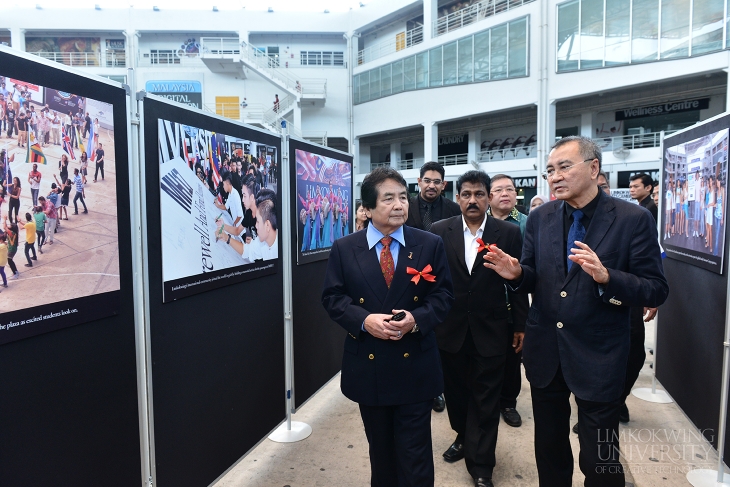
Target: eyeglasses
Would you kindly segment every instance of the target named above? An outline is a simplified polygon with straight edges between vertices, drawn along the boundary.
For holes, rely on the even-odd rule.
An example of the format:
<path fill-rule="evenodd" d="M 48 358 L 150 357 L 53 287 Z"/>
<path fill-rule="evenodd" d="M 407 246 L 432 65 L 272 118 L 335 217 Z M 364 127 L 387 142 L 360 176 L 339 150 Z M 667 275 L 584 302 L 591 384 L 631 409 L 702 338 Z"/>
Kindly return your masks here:
<path fill-rule="evenodd" d="M 433 183 L 433 184 L 437 186 L 441 185 L 443 181 L 441 179 L 437 179 L 433 180 L 428 178 L 425 178 L 421 179 L 421 181 L 428 186 L 429 185 Z"/>
<path fill-rule="evenodd" d="M 566 162 L 560 163 L 557 168 L 548 168 L 546 172 L 542 173 L 541 175 L 544 180 L 551 180 L 557 175 L 569 172 L 572 168 L 576 166 L 587 162 L 591 162 L 597 158 L 590 158 L 592 159 L 587 159 L 580 162 L 579 163 L 569 164 Z"/>
<path fill-rule="evenodd" d="M 499 195 L 503 193 L 509 194 L 516 193 L 515 189 L 511 187 L 506 187 L 508 188 L 498 188 L 494 190 L 493 189 L 490 193 L 492 196 L 497 195 Z"/>

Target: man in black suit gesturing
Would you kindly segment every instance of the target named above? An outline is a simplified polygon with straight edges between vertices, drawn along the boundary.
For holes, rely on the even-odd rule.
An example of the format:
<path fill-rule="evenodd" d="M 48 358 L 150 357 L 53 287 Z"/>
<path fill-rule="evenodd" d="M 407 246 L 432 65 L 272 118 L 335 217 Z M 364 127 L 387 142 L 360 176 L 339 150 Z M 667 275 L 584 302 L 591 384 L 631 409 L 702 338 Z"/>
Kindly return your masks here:
<path fill-rule="evenodd" d="M 409 211 L 406 182 L 398 172 L 389 168 L 378 168 L 365 177 L 361 189 L 362 203 L 371 222 L 367 229 L 336 240 L 332 247 L 322 294 L 322 302 L 331 318 L 346 330 L 340 388 L 345 396 L 358 403 L 369 444 L 371 468 L 371 485 L 381 487 L 434 486 L 434 471 L 430 423 L 432 399 L 443 392 L 443 377 L 434 329 L 447 315 L 453 302 L 452 282 L 442 240 L 433 234 L 404 226 Z"/>
<path fill-rule="evenodd" d="M 419 194 L 411 198 L 409 202 L 409 211 L 406 225 L 423 230 L 429 231 L 433 223 L 448 218 L 462 214 L 458 204 L 441 196 L 446 184 L 444 167 L 439 163 L 431 161 L 424 164 L 420 169 L 420 176 L 417 180 L 419 188 Z M 433 400 L 433 411 L 442 412 L 445 407 L 444 395 L 440 395 Z"/>
<path fill-rule="evenodd" d="M 657 307 L 667 299 L 669 288 L 663 273 L 655 223 L 649 212 L 638 206 L 605 195 L 596 184 L 601 165 L 601 150 L 590 138 L 571 136 L 559 140 L 550 152 L 544 176 L 557 200 L 544 204 L 531 212 L 527 224 L 521 262 L 498 248 L 486 254 L 485 265 L 511 281 L 515 291 L 534 293 L 525 328 L 524 365 L 531 387 L 535 428 L 535 452 L 540 486 L 568 487 L 572 485 L 573 459 L 569 440 L 570 394 L 574 393 L 578 407 L 580 454 L 579 465 L 586 477 L 585 486 L 624 487 L 624 472 L 619 460 L 618 416 L 624 386 L 630 343 L 629 313 L 632 306 Z"/>
<path fill-rule="evenodd" d="M 444 370 L 445 395 L 451 427 L 457 434 L 456 440 L 444 454 L 446 461 L 455 461 L 465 456 L 467 469 L 475 481 L 475 487 L 491 487 L 500 414 L 500 399 L 507 351 L 504 345 L 513 334 L 508 318 L 510 312 L 505 299 L 505 279 L 483 265 L 483 255 L 489 251 L 488 245 L 495 244 L 512 255 L 521 256 L 522 241 L 519 226 L 486 215 L 491 180 L 485 172 L 471 170 L 460 176 L 456 184 L 460 215 L 433 224 L 431 231 L 443 239 L 453 281 L 455 302 L 444 322 L 435 330 Z M 510 293 L 510 301 L 515 322 L 515 336 L 521 338 L 528 307 L 527 296 Z M 520 339 L 516 349 L 523 348 Z"/>

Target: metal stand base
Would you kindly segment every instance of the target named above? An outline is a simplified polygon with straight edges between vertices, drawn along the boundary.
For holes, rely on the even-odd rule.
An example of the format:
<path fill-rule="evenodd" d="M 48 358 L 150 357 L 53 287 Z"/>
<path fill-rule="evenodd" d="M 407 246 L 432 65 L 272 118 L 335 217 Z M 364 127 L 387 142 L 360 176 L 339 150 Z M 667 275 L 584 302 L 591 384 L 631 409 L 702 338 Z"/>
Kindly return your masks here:
<path fill-rule="evenodd" d="M 663 390 L 655 390 L 653 393 L 652 388 L 637 388 L 632 390 L 632 395 L 638 398 L 648 402 L 659 403 L 665 404 L 674 402 L 672 398 Z"/>
<path fill-rule="evenodd" d="M 308 424 L 301 422 L 291 421 L 291 430 L 287 429 L 287 423 L 285 422 L 272 433 L 268 438 L 269 440 L 281 443 L 293 443 L 305 439 L 311 435 L 313 429 Z"/>
<path fill-rule="evenodd" d="M 724 481 L 720 482 L 717 481 L 718 473 L 716 470 L 704 469 L 696 469 L 687 473 L 686 478 L 691 485 L 695 487 L 730 487 L 730 483 Z"/>

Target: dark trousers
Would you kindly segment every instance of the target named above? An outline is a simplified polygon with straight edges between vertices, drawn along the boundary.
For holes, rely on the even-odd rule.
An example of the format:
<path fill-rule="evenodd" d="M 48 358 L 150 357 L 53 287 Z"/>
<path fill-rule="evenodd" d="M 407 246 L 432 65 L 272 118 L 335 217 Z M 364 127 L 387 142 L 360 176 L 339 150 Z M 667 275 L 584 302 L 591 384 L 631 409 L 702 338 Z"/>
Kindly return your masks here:
<path fill-rule="evenodd" d="M 29 265 L 32 266 L 32 262 L 31 259 L 30 254 L 32 251 L 33 257 L 33 259 L 37 259 L 37 256 L 34 243 L 30 243 L 30 244 L 26 242 L 24 250 L 26 258 Z"/>
<path fill-rule="evenodd" d="M 38 204 L 39 189 L 30 189 L 33 203 L 33 206 L 37 206 Z"/>
<path fill-rule="evenodd" d="M 496 461 L 495 454 L 500 417 L 499 408 L 505 361 L 505 356 L 483 357 L 478 353 L 474 345 L 471 333 L 467 333 L 464 344 L 459 352 L 451 353 L 440 350 L 445 384 L 445 397 L 450 424 L 459 439 L 463 440 L 466 467 L 472 477 L 491 478 Z"/>
<path fill-rule="evenodd" d="M 522 357 L 522 351 L 515 353 L 515 349 L 512 347 L 513 339 L 513 333 L 508 338 L 503 384 L 502 385 L 500 401 L 500 408 L 516 408 L 516 401 L 521 391 L 522 379 L 521 371 Z"/>
<path fill-rule="evenodd" d="M 571 412 L 570 399 L 571 392 L 559 367 L 551 383 L 545 388 L 532 387 L 531 391 L 535 426 L 535 454 L 540 487 L 572 487 L 573 459 L 570 442 L 570 416 Z M 579 440 L 580 446 L 579 465 L 586 478 L 584 486 L 589 487 L 624 487 L 625 483 L 623 469 L 619 461 L 618 420 L 619 407 L 622 401 L 620 397 L 610 402 L 596 402 L 588 401 L 575 397 L 578 408 Z"/>
<path fill-rule="evenodd" d="M 13 274 L 17 274 L 18 272 L 16 265 L 13 260 L 13 257 L 9 256 L 8 259 L 8 264 Z"/>
<path fill-rule="evenodd" d="M 104 162 L 102 161 L 103 162 L 96 163 L 96 168 L 95 173 L 94 180 L 97 180 L 99 172 L 101 172 L 101 176 L 103 180 L 104 178 Z"/>
<path fill-rule="evenodd" d="M 78 209 L 77 200 L 80 200 L 83 206 L 85 211 L 87 211 L 87 209 L 83 196 L 82 192 L 78 191 L 75 194 L 73 202 L 74 204 L 75 212 L 78 213 Z"/>
<path fill-rule="evenodd" d="M 38 243 L 38 248 L 41 249 L 44 244 L 46 239 L 45 234 L 45 229 L 42 231 L 37 231 L 36 234 L 37 238 L 36 239 Z"/>
<path fill-rule="evenodd" d="M 9 123 L 7 129 L 7 136 L 8 138 L 12 138 L 13 137 L 15 126 L 14 128 L 14 123 Z"/>
<path fill-rule="evenodd" d="M 631 391 L 636 381 L 645 362 L 646 356 L 645 348 L 644 344 L 645 340 L 645 325 L 643 319 L 643 307 L 632 307 L 630 314 L 631 330 L 630 347 L 628 360 L 625 386 L 622 399 L 623 404 Z"/>
<path fill-rule="evenodd" d="M 9 200 L 9 207 L 8 216 L 10 221 L 16 223 L 18 222 L 18 216 L 20 205 L 20 200 L 19 199 L 11 198 Z M 15 210 L 15 218 L 13 221 L 13 210 Z"/>
<path fill-rule="evenodd" d="M 434 470 L 431 433 L 431 411 L 433 400 L 411 404 L 388 406 L 367 406 L 360 404 L 360 412 L 368 441 L 371 467 L 371 486 L 376 487 L 434 487 Z"/>

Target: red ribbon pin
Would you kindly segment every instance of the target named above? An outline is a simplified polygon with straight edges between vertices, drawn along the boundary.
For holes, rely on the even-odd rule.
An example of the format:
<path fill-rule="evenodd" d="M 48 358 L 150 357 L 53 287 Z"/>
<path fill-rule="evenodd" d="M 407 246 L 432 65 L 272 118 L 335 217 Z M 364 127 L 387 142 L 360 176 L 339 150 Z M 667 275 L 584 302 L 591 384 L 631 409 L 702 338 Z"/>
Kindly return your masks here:
<path fill-rule="evenodd" d="M 477 238 L 476 241 L 477 242 L 479 246 L 477 251 L 478 253 L 482 252 L 485 248 L 489 247 L 490 244 L 485 244 L 481 238 Z"/>
<path fill-rule="evenodd" d="M 421 278 L 421 277 L 427 281 L 431 282 L 435 282 L 437 276 L 430 274 L 432 268 L 430 264 L 427 264 L 421 272 L 411 267 L 407 267 L 406 272 L 410 274 L 415 276 L 410 280 L 417 285 Z"/>

